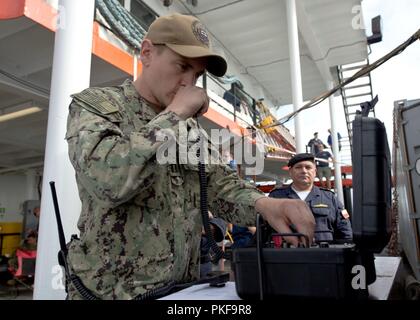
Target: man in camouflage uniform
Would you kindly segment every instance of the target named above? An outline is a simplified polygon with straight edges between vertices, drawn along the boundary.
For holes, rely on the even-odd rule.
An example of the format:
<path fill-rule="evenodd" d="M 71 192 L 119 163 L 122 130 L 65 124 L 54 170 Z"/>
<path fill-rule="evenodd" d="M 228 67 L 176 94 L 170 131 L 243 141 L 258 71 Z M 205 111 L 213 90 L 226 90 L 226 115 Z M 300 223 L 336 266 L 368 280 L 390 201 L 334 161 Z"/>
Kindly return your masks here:
<path fill-rule="evenodd" d="M 324 241 L 329 242 L 352 242 L 353 235 L 349 215 L 333 192 L 328 189 L 320 188 L 314 185 L 314 181 L 316 174 L 316 169 L 314 156 L 309 153 L 300 153 L 292 157 L 288 163 L 290 175 L 292 179 L 292 184 L 286 187 L 277 188 L 270 192 L 269 197 L 279 198 L 302 199 L 307 203 L 313 214 L 316 222 L 315 235 L 315 241 L 318 242 Z"/>
<path fill-rule="evenodd" d="M 170 129 L 177 135 L 181 124 L 190 129 L 197 129 L 199 124 L 190 117 L 204 114 L 208 109 L 209 101 L 205 90 L 194 85 L 205 69 L 217 76 L 222 76 L 227 69 L 226 60 L 210 51 L 208 35 L 199 20 L 192 17 L 180 15 L 171 15 L 157 19 L 150 27 L 141 47 L 142 73 L 135 82 L 127 81 L 120 86 L 104 88 L 91 88 L 74 95 L 70 106 L 66 138 L 69 146 L 69 155 L 75 170 L 82 206 L 82 211 L 78 223 L 81 239 L 73 239 L 69 245 L 68 261 L 71 271 L 81 279 L 85 287 L 100 299 L 131 299 L 152 289 L 163 287 L 171 281 L 188 282 L 199 279 L 201 220 L 199 209 L 200 194 L 197 164 L 176 163 L 164 165 L 158 163 L 156 155 L 160 146 L 164 143 L 157 138 L 160 131 Z M 227 165 L 206 165 L 210 210 L 227 221 L 244 225 L 254 225 L 256 209 L 277 231 L 286 232 L 293 223 L 303 233 L 313 236 L 314 222 L 313 217 L 303 201 L 271 199 L 239 179 L 236 173 Z M 69 299 L 77 299 L 81 297 L 71 283 L 69 289 Z"/>

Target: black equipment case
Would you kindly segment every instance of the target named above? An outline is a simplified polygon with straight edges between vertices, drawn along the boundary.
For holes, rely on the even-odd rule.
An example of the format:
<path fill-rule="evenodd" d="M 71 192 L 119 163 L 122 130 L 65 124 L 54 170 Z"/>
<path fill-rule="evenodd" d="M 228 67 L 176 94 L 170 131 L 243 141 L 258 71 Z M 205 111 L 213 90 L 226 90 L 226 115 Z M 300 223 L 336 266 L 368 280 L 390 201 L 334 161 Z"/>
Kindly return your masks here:
<path fill-rule="evenodd" d="M 360 256 L 354 245 L 332 245 L 327 248 L 314 247 L 310 248 L 264 248 L 262 258 L 264 297 L 317 298 L 325 298 L 338 299 L 351 297 L 356 299 L 367 295 L 367 290 L 354 290 L 351 286 L 354 275 L 352 271 L 353 266 L 361 264 Z M 232 260 L 235 277 L 237 294 L 244 299 L 255 299 L 259 297 L 259 280 L 256 248 L 242 248 L 233 250 Z"/>
<path fill-rule="evenodd" d="M 385 128 L 383 123 L 375 118 L 365 117 L 358 115 L 353 122 L 353 185 L 354 193 L 353 206 L 354 214 L 352 218 L 352 222 L 354 241 L 359 247 L 368 249 L 373 252 L 379 253 L 389 241 L 391 230 L 391 162 L 390 155 Z"/>

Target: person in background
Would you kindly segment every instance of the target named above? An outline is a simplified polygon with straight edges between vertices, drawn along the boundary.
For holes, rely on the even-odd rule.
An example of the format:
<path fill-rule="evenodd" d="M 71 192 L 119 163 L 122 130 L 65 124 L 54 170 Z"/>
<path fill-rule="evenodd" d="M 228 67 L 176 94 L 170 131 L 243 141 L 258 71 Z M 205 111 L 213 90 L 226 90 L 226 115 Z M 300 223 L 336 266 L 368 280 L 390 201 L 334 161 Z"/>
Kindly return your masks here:
<path fill-rule="evenodd" d="M 27 233 L 29 234 L 31 233 L 35 233 L 37 238 L 38 236 L 39 225 L 40 213 L 40 207 L 38 206 L 33 209 L 33 214 L 36 219 L 36 224 L 35 228 L 31 229 L 28 229 Z"/>
<path fill-rule="evenodd" d="M 321 187 L 326 188 L 325 187 L 330 190 L 331 188 L 331 179 L 332 173 L 331 169 L 329 165 L 329 161 L 333 161 L 333 157 L 329 151 L 324 150 L 324 146 L 322 144 L 318 146 L 319 151 L 316 155 L 317 161 L 316 159 L 317 176 L 319 179 L 321 186 Z M 324 183 L 323 177 L 324 178 L 325 177 L 326 178 L 326 182 Z"/>
<path fill-rule="evenodd" d="M 332 142 L 331 129 L 328 129 L 329 134 L 327 140 L 327 142 L 331 150 L 333 150 L 332 147 Z M 337 132 L 337 137 L 339 150 L 340 152 L 342 147 L 341 140 L 341 136 L 339 132 Z"/>
<path fill-rule="evenodd" d="M 238 95 L 235 91 L 235 86 L 239 87 L 240 89 L 242 86 L 242 84 L 239 84 L 233 83 L 230 89 L 224 92 L 223 97 L 223 99 L 230 103 L 234 108 L 236 111 L 236 112 L 240 112 L 241 110 L 241 100 L 238 96 Z"/>
<path fill-rule="evenodd" d="M 315 235 L 315 242 L 325 241 L 330 242 L 351 242 L 353 237 L 349 214 L 331 190 L 320 188 L 314 185 L 314 181 L 316 173 L 316 169 L 314 155 L 307 153 L 300 153 L 292 157 L 288 163 L 289 173 L 292 180 L 292 184 L 286 187 L 276 188 L 270 192 L 269 197 L 295 199 L 301 199 L 307 203 L 313 214 L 316 222 Z"/>
<path fill-rule="evenodd" d="M 21 250 L 22 251 L 36 251 L 37 249 L 37 242 L 38 234 L 36 231 L 32 231 L 30 232 L 29 232 L 26 238 L 22 241 L 20 245 L 17 249 Z M 19 266 L 18 267 L 18 262 L 16 252 L 10 257 L 9 261 L 8 259 L 9 270 L 13 272 L 17 270 Z"/>
<path fill-rule="evenodd" d="M 313 138 L 309 140 L 308 145 L 308 146 L 310 149 L 310 151 L 308 151 L 314 155 L 316 155 L 319 151 L 319 145 L 324 145 L 322 146 L 326 147 L 322 140 L 318 138 L 318 132 L 315 132 Z"/>
<path fill-rule="evenodd" d="M 238 248 L 247 247 L 250 243 L 252 239 L 252 238 L 256 231 L 256 227 L 255 226 L 251 226 L 245 227 L 233 224 L 229 226 L 231 227 L 229 231 L 230 231 L 233 241 L 233 243 L 230 248 L 235 249 L 233 248 Z"/>

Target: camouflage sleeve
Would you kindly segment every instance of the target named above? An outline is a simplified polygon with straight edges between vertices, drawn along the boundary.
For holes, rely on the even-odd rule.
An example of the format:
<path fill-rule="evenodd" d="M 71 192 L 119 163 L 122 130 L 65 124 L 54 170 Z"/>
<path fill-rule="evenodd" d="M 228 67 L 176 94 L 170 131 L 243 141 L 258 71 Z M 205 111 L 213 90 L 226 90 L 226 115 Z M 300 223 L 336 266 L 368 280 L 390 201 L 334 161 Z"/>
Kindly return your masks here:
<path fill-rule="evenodd" d="M 153 159 L 158 147 L 164 142 L 157 140 L 157 132 L 162 129 L 172 129 L 176 134 L 178 122 L 182 120 L 173 112 L 161 113 L 145 125 L 139 132 L 123 133 L 117 124 L 110 116 L 104 117 L 80 107 L 77 102 L 73 100 L 69 113 L 66 138 L 68 142 L 70 159 L 76 171 L 78 183 L 82 185 L 91 196 L 109 206 L 115 207 L 131 198 L 141 190 L 149 185 L 145 179 L 152 179 L 153 166 L 149 165 Z"/>
<path fill-rule="evenodd" d="M 228 222 L 245 226 L 251 226 L 255 225 L 255 201 L 266 196 L 249 183 L 239 178 L 235 171 L 224 165 L 211 166 L 211 170 L 209 173 L 208 187 L 209 197 L 209 204 L 212 212 L 217 213 L 217 216 L 222 218 Z"/>
<path fill-rule="evenodd" d="M 332 200 L 333 202 L 336 213 L 336 223 L 334 233 L 334 238 L 337 239 L 341 239 L 352 240 L 353 236 L 352 228 L 351 225 L 349 217 L 347 216 L 347 212 L 341 202 L 337 199 L 335 195 L 334 195 Z"/>

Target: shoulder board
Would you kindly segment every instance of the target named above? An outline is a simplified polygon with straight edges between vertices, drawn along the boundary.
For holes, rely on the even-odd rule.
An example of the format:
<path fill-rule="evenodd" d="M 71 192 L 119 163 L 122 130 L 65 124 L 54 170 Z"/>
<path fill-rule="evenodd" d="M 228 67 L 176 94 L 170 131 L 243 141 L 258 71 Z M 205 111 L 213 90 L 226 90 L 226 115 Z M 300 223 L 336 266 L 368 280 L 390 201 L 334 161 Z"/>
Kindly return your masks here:
<path fill-rule="evenodd" d="M 101 114 L 106 115 L 117 112 L 119 111 L 118 107 L 110 102 L 110 95 L 108 95 L 100 89 L 87 89 L 79 93 L 70 96 L 74 99 L 82 102 Z"/>
<path fill-rule="evenodd" d="M 277 185 L 270 191 L 272 192 L 276 190 L 285 190 L 289 187 L 287 186 L 281 185 Z"/>
<path fill-rule="evenodd" d="M 335 194 L 335 192 L 329 189 L 320 187 L 321 190 L 331 192 L 329 193 Z"/>

